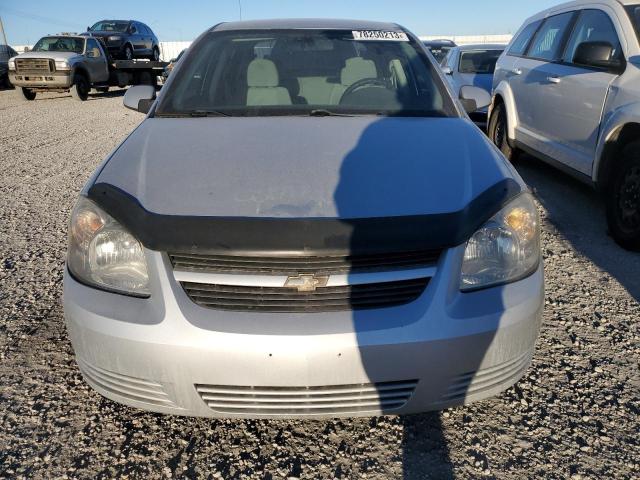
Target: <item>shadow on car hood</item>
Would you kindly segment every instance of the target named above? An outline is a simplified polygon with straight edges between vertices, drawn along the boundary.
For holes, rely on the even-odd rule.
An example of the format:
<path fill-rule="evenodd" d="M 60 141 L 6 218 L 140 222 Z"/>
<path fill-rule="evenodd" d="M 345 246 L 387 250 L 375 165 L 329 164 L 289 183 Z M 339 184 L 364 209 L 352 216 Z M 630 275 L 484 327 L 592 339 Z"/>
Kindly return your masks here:
<path fill-rule="evenodd" d="M 96 184 L 111 185 L 136 199 L 146 211 L 164 215 L 222 217 L 289 218 L 328 218 L 351 219 L 450 213 L 462 210 L 477 196 L 500 181 L 513 176 L 512 170 L 476 127 L 468 120 L 449 118 L 305 117 L 252 117 L 248 118 L 151 118 L 144 121 L 113 155 L 97 178 Z"/>

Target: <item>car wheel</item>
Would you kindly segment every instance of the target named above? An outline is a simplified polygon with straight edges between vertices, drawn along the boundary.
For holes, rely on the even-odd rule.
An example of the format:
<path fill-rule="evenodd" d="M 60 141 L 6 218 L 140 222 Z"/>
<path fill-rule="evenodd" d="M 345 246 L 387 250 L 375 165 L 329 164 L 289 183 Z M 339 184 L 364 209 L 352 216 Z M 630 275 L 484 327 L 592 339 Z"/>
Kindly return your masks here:
<path fill-rule="evenodd" d="M 127 60 L 133 60 L 134 54 L 133 55 L 133 50 L 131 46 L 127 44 L 125 47 L 124 52 L 124 58 Z"/>
<path fill-rule="evenodd" d="M 31 101 L 35 100 L 36 96 L 36 92 L 28 88 L 26 88 L 22 87 L 21 90 L 22 98 L 26 100 Z"/>
<path fill-rule="evenodd" d="M 615 241 L 623 248 L 634 251 L 640 251 L 640 142 L 634 142 L 626 147 L 623 151 L 621 165 L 613 174 L 607 196 L 607 218 L 610 231 Z"/>
<path fill-rule="evenodd" d="M 73 98 L 77 100 L 83 101 L 87 100 L 90 89 L 89 83 L 85 75 L 81 74 L 76 74 L 74 77 L 74 81 L 72 86 L 70 90 Z"/>
<path fill-rule="evenodd" d="M 493 110 L 489 122 L 488 133 L 490 138 L 493 142 L 501 151 L 507 160 L 514 162 L 517 156 L 517 150 L 509 144 L 508 135 L 508 122 L 506 110 L 504 104 L 500 103 Z"/>
<path fill-rule="evenodd" d="M 157 61 L 156 62 L 160 60 L 160 53 L 158 47 L 154 47 L 153 50 L 150 60 L 155 61 Z"/>

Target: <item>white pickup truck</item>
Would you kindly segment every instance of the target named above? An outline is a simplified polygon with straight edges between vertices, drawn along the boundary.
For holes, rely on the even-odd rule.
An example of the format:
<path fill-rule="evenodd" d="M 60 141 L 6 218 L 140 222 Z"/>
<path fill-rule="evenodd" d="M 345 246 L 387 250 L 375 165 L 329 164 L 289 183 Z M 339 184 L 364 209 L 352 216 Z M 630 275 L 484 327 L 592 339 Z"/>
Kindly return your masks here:
<path fill-rule="evenodd" d="M 14 86 L 19 87 L 23 98 L 27 100 L 35 100 L 38 91 L 70 91 L 73 97 L 79 100 L 86 100 L 92 87 L 100 91 L 106 91 L 112 86 L 124 87 L 128 85 L 145 84 L 155 85 L 158 76 L 163 74 L 166 63 L 141 60 L 112 60 L 100 40 L 89 36 L 71 35 L 54 35 L 41 38 L 35 45 L 32 51 L 11 58 L 8 63 L 9 73 L 9 80 Z"/>
<path fill-rule="evenodd" d="M 590 184 L 602 192 L 606 203 L 609 229 L 616 241 L 625 248 L 640 251 L 640 0 L 581 0 L 554 7 L 528 19 L 497 63 L 493 86 L 493 101 L 490 109 L 489 136 L 508 158 L 513 158 L 519 149 L 527 151 Z"/>

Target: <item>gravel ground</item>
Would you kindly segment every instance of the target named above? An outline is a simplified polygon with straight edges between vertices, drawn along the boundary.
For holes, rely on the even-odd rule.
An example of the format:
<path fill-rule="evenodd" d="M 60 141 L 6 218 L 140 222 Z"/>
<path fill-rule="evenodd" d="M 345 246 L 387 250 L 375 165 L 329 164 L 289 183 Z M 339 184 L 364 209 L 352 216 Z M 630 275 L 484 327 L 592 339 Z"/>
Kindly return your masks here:
<path fill-rule="evenodd" d="M 123 109 L 121 93 L 96 95 L 83 105 L 64 95 L 51 94 L 29 103 L 20 101 L 16 91 L 0 91 L 0 417 L 0 477 L 13 478 L 170 478 L 504 478 L 640 478 L 639 348 L 640 255 L 621 251 L 606 235 L 602 208 L 591 190 L 528 157 L 517 168 L 536 191 L 544 218 L 544 252 L 548 288 L 543 328 L 533 365 L 521 382 L 497 398 L 467 407 L 412 417 L 325 421 L 216 421 L 149 414 L 112 403 L 90 390 L 80 377 L 65 330 L 61 305 L 62 275 L 68 215 L 79 190 L 100 161 L 143 119 L 141 115 Z"/>

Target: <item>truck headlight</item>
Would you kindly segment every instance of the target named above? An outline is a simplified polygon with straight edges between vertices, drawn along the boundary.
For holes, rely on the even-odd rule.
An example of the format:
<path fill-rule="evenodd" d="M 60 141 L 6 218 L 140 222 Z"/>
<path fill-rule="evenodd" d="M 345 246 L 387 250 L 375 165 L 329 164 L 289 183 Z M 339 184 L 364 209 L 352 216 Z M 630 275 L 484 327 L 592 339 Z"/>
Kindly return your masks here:
<path fill-rule="evenodd" d="M 68 270 L 78 281 L 100 289 L 141 297 L 150 296 L 148 272 L 143 248 L 139 241 L 114 219 L 86 197 L 81 196 L 73 210 L 70 223 L 67 262 Z"/>
<path fill-rule="evenodd" d="M 8 69 L 11 70 L 15 70 L 15 58 L 12 58 L 8 60 Z"/>
<path fill-rule="evenodd" d="M 70 64 L 65 60 L 55 60 L 56 71 L 57 70 L 69 70 L 70 68 Z"/>
<path fill-rule="evenodd" d="M 460 289 L 467 292 L 518 281 L 530 275 L 537 270 L 541 257 L 539 215 L 531 195 L 526 193 L 519 196 L 504 208 L 475 233 L 467 243 L 462 268 Z"/>

